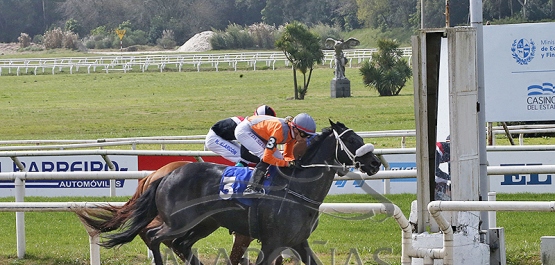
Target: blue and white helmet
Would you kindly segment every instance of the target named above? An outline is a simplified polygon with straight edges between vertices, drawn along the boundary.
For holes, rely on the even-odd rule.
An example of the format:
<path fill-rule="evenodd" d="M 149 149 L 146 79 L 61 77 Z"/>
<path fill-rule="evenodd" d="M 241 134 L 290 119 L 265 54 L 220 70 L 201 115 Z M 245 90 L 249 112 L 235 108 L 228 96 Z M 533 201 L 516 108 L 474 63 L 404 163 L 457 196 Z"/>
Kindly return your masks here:
<path fill-rule="evenodd" d="M 302 131 L 310 135 L 312 135 L 316 134 L 316 124 L 314 120 L 309 114 L 305 113 L 300 113 L 293 118 L 292 122 L 291 122 L 293 126 Z"/>
<path fill-rule="evenodd" d="M 275 111 L 269 106 L 265 105 L 261 105 L 255 110 L 254 115 L 266 115 L 275 117 L 277 116 Z"/>

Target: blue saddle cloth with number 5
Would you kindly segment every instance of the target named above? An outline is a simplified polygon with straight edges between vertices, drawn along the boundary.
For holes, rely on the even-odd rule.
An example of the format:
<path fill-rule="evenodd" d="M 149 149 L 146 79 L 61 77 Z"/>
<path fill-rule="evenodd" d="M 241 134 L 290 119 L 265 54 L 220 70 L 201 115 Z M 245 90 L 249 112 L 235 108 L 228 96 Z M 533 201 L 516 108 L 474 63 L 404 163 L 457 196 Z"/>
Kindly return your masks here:
<path fill-rule="evenodd" d="M 251 207 L 252 203 L 252 198 L 244 198 L 243 193 L 247 186 L 252 175 L 252 169 L 245 167 L 238 167 L 230 166 L 225 169 L 221 179 L 219 190 L 219 195 L 222 200 L 236 199 L 240 202 Z M 277 170 L 274 166 L 269 166 L 269 173 L 270 171 L 269 177 L 264 178 L 263 185 L 265 188 L 270 186 Z"/>

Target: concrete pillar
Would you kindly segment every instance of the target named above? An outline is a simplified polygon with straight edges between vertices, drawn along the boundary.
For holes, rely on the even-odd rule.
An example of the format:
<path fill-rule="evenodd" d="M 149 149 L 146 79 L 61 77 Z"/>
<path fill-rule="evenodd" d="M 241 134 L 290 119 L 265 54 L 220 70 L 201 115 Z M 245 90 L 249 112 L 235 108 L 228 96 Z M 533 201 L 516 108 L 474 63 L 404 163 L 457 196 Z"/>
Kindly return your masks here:
<path fill-rule="evenodd" d="M 540 247 L 542 264 L 545 265 L 555 265 L 555 236 L 544 236 L 540 238 L 541 240 Z"/>

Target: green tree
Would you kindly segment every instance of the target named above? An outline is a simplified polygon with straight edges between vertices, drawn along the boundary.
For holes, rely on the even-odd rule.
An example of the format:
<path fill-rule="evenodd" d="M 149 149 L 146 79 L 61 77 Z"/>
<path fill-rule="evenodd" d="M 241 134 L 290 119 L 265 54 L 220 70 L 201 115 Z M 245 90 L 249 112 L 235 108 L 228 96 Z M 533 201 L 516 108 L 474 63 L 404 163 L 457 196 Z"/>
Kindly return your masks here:
<path fill-rule="evenodd" d="M 359 20 L 364 22 L 366 26 L 382 29 L 393 28 L 411 28 L 412 26 L 410 18 L 416 11 L 416 1 L 412 0 L 400 0 L 396 1 L 378 0 L 355 0 L 358 6 L 357 15 Z"/>
<path fill-rule="evenodd" d="M 66 31 L 70 31 L 77 34 L 82 36 L 83 34 L 83 28 L 79 22 L 79 21 L 76 20 L 72 18 L 66 21 L 64 30 Z"/>
<path fill-rule="evenodd" d="M 374 53 L 371 61 L 366 61 L 360 69 L 360 73 L 363 77 L 363 83 L 367 86 L 375 88 L 381 96 L 389 96 L 398 95 L 401 90 L 404 86 L 408 78 L 411 78 L 412 72 L 406 61 L 402 56 L 402 52 L 398 50 L 399 45 L 396 41 L 388 39 L 380 39 L 378 42 L 378 52 Z"/>
<path fill-rule="evenodd" d="M 324 55 L 320 46 L 320 36 L 309 31 L 307 27 L 299 22 L 294 21 L 286 26 L 283 35 L 275 42 L 275 47 L 283 51 L 288 60 L 292 63 L 294 80 L 295 94 L 295 99 L 299 99 L 303 100 L 307 92 L 311 77 L 314 65 L 322 62 Z M 298 86 L 296 70 L 303 74 L 303 87 Z"/>

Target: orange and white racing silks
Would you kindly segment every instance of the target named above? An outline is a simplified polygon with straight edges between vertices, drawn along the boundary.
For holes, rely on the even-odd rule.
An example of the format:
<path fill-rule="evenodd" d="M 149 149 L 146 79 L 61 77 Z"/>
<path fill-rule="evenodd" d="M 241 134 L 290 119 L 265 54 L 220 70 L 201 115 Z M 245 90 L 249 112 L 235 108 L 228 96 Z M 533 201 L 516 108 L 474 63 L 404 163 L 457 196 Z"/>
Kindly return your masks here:
<path fill-rule="evenodd" d="M 293 148 L 296 141 L 291 132 L 291 128 L 285 119 L 278 118 L 264 115 L 252 116 L 247 118 L 237 126 L 235 133 L 237 140 L 245 147 L 254 154 L 261 158 L 262 161 L 271 165 L 275 165 L 280 167 L 284 167 L 288 166 L 288 161 L 294 160 L 293 152 Z M 283 144 L 283 153 L 277 148 L 279 144 Z"/>

